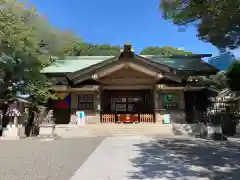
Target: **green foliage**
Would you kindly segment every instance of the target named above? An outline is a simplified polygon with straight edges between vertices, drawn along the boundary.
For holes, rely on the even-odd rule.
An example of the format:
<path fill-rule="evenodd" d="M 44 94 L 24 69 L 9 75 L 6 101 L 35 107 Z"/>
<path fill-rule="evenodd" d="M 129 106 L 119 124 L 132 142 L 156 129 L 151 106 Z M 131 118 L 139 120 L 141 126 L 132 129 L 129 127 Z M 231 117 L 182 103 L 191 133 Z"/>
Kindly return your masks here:
<path fill-rule="evenodd" d="M 214 1 L 210 0 L 161 0 L 160 7 L 166 20 L 171 20 L 175 24 L 179 26 L 194 25 L 197 27 L 198 32 L 198 36 L 201 40 L 212 43 L 212 44 L 220 49 L 228 48 L 233 49 L 239 47 L 240 43 L 240 7 L 240 0 L 233 0 L 229 1 L 223 0 Z"/>
<path fill-rule="evenodd" d="M 199 84 L 200 82 L 201 86 L 208 87 L 212 87 L 219 90 L 223 90 L 223 89 L 227 88 L 227 82 L 226 73 L 224 72 L 220 72 L 215 75 L 211 75 L 210 77 L 200 77 L 199 80 Z"/>
<path fill-rule="evenodd" d="M 65 56 L 116 56 L 120 54 L 120 46 L 111 46 L 107 44 L 102 44 L 102 45 L 86 43 L 80 42 L 79 40 L 75 40 L 77 41 L 68 44 L 68 46 L 63 46 L 63 52 L 59 54 L 61 54 Z"/>
<path fill-rule="evenodd" d="M 178 55 L 193 54 L 190 52 L 186 52 L 182 50 L 167 46 L 159 47 L 153 47 L 149 46 L 151 47 L 147 47 L 142 50 L 140 54 L 143 55 L 162 55 L 166 56 L 171 55 Z"/>
<path fill-rule="evenodd" d="M 234 61 L 230 67 L 229 68 L 226 74 L 227 79 L 227 83 L 230 89 L 234 91 L 240 91 L 240 85 L 239 81 L 240 77 L 240 61 Z"/>
<path fill-rule="evenodd" d="M 17 92 L 29 93 L 32 97 L 34 104 L 45 102 L 48 98 L 56 98 L 50 91 L 52 83 L 42 74 L 40 72 L 42 68 L 48 65 L 52 62 L 50 56 L 59 56 L 102 55 L 116 55 L 120 53 L 120 47 L 107 45 L 94 45 L 80 42 L 80 38 L 76 37 L 69 31 L 59 31 L 50 26 L 36 11 L 35 9 L 30 7 L 26 8 L 24 4 L 14 0 L 0 0 L 0 100 L 8 101 L 14 99 Z"/>
<path fill-rule="evenodd" d="M 39 98 L 41 95 L 41 99 L 48 99 L 48 85 L 43 81 L 44 77 L 42 74 L 40 74 L 41 69 L 50 63 L 49 59 L 47 55 L 41 52 L 40 44 L 41 40 L 38 38 L 36 29 L 32 26 L 26 24 L 26 16 L 18 11 L 15 11 L 20 4 L 14 1 L 1 0 L 0 3 L 1 7 L 0 12 L 0 46 L 1 52 L 0 56 L 1 78 L 2 83 L 0 85 L 0 98 L 6 101 L 11 100 L 15 96 L 17 91 L 27 92 L 31 94 L 36 92 L 31 91 L 32 82 L 34 81 L 35 89 L 40 89 L 46 93 L 39 94 Z M 41 86 L 35 82 L 41 80 Z M 29 14 L 31 11 L 29 8 Z M 27 15 L 31 17 L 31 14 Z"/>
<path fill-rule="evenodd" d="M 120 46 L 111 46 L 107 44 L 99 44 L 101 45 L 94 44 L 90 44 L 88 45 L 89 49 L 89 54 L 87 55 L 92 56 L 116 56 L 120 54 L 120 48 L 121 50 Z"/>

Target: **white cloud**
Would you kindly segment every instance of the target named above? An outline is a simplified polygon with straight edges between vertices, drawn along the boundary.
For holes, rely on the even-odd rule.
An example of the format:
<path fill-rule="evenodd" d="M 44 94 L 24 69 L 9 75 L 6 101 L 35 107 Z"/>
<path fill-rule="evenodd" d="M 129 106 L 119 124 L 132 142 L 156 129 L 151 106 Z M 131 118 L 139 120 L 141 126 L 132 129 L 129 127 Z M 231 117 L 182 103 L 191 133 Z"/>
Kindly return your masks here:
<path fill-rule="evenodd" d="M 238 49 L 232 51 L 232 53 L 236 56 L 234 57 L 240 58 L 240 48 L 236 48 Z"/>

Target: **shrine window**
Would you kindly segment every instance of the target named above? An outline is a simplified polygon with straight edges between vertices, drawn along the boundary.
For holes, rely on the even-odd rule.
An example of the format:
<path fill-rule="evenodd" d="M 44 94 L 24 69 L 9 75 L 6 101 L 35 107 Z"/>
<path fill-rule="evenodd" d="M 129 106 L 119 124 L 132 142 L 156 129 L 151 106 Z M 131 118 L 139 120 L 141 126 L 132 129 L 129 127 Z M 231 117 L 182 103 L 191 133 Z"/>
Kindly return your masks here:
<path fill-rule="evenodd" d="M 111 111 L 122 112 L 126 112 L 127 110 L 127 98 L 125 97 L 111 97 Z"/>
<path fill-rule="evenodd" d="M 139 97 L 131 97 L 127 96 L 129 97 L 111 97 L 111 111 L 114 112 L 137 112 L 138 110 L 137 106 L 142 99 Z"/>
<path fill-rule="evenodd" d="M 180 106 L 180 99 L 179 94 L 173 93 L 163 93 L 162 96 L 162 108 L 167 109 L 178 109 Z"/>
<path fill-rule="evenodd" d="M 94 109 L 93 96 L 94 95 L 89 94 L 85 94 L 83 95 L 79 95 L 78 98 L 78 109 L 81 110 L 92 110 Z"/>

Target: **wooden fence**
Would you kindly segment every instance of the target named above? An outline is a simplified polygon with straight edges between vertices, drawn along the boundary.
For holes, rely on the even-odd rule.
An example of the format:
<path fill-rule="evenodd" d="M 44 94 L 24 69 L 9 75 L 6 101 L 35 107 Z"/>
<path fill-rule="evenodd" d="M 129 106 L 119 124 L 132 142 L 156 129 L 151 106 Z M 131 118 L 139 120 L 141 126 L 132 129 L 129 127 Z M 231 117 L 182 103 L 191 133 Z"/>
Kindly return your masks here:
<path fill-rule="evenodd" d="M 101 114 L 101 123 L 115 123 L 116 121 L 116 115 L 114 114 Z"/>
<path fill-rule="evenodd" d="M 116 118 L 117 118 L 116 114 L 101 114 L 101 123 L 109 124 L 110 123 L 117 123 Z M 139 118 L 137 122 L 140 123 L 155 123 L 154 116 L 153 114 L 139 114 Z M 134 122 L 136 122 L 135 120 Z"/>
<path fill-rule="evenodd" d="M 139 121 L 139 123 L 154 123 L 155 121 L 154 122 L 154 118 L 153 114 L 140 114 Z"/>

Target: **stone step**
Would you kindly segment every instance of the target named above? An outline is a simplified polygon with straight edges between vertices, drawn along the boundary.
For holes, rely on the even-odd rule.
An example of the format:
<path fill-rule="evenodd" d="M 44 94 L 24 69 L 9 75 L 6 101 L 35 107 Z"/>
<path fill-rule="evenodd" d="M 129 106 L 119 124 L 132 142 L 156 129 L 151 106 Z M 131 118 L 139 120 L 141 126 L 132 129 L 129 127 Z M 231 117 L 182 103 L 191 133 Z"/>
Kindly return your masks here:
<path fill-rule="evenodd" d="M 169 132 L 160 132 L 162 133 L 156 132 L 85 132 L 79 133 L 80 132 L 76 133 L 65 133 L 60 136 L 63 137 L 76 137 L 93 136 L 95 137 L 100 136 L 124 136 L 122 135 L 126 136 L 143 135 L 158 135 L 165 134 L 163 135 L 169 134 L 169 135 L 173 133 Z"/>
<path fill-rule="evenodd" d="M 170 129 L 148 129 L 142 130 L 144 129 L 137 129 L 125 130 L 113 129 L 115 130 L 111 129 L 104 129 L 106 130 L 100 129 L 102 130 L 98 129 L 100 130 L 87 129 L 71 130 L 65 131 L 62 133 L 74 133 L 89 132 L 110 132 L 114 133 L 119 132 L 160 132 L 158 133 L 163 132 L 171 131 L 172 133 L 172 129 L 168 128 Z"/>
<path fill-rule="evenodd" d="M 170 124 L 165 125 L 163 124 L 97 124 L 90 125 L 88 124 L 80 127 L 76 125 L 68 125 L 70 126 L 63 125 L 57 125 L 56 128 L 57 135 L 58 135 L 65 138 L 82 137 L 86 137 L 93 136 L 93 137 L 100 136 L 125 136 L 142 135 L 146 135 L 167 134 L 172 134 L 172 125 Z"/>

